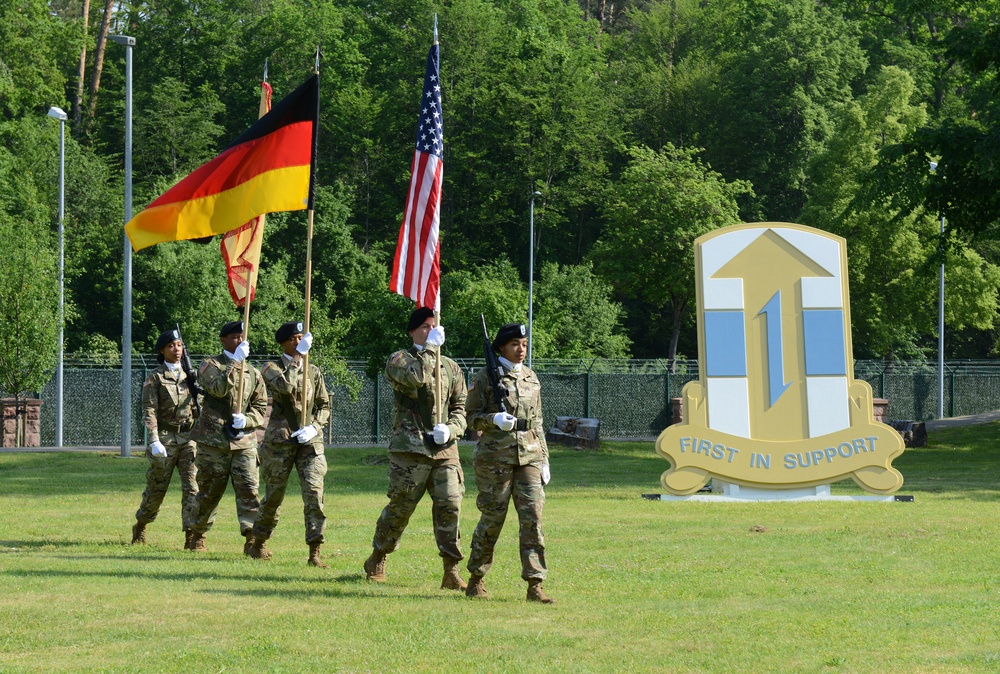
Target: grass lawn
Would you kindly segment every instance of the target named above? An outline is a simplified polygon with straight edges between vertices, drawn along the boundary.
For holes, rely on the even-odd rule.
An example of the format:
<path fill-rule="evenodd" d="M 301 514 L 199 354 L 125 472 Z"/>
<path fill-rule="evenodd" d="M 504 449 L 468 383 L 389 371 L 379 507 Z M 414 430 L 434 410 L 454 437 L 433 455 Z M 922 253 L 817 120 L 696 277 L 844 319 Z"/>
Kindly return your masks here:
<path fill-rule="evenodd" d="M 907 479 L 900 493 L 915 495 L 915 503 L 687 503 L 645 501 L 639 494 L 660 491 L 659 476 L 668 467 L 648 443 L 607 443 L 599 453 L 554 449 L 544 522 L 550 575 L 544 588 L 559 601 L 555 606 L 528 605 L 519 572 L 515 514 L 510 514 L 487 585 L 493 600 L 480 603 L 438 588 L 442 570 L 433 539 L 428 498 L 421 502 L 398 552 L 389 557 L 387 585 L 367 584 L 362 572 L 377 516 L 385 503 L 386 469 L 369 461 L 382 448 L 328 449 L 326 571 L 307 567 L 297 479 L 289 489 L 269 564 L 243 558 L 231 487 L 208 539 L 208 554 L 183 552 L 177 477 L 157 521 L 147 529 L 147 546 L 129 546 L 130 529 L 144 483 L 145 459 L 118 459 L 113 453 L 0 454 L 0 671 L 227 672 L 403 671 L 408 672 L 658 671 L 674 672 L 1000 672 L 1000 517 L 998 424 L 933 433 L 928 448 L 909 450 L 894 463 Z M 468 483 L 462 518 L 466 552 L 477 518 L 470 447 L 462 448 Z M 863 493 L 849 481 L 834 486 L 834 493 Z"/>

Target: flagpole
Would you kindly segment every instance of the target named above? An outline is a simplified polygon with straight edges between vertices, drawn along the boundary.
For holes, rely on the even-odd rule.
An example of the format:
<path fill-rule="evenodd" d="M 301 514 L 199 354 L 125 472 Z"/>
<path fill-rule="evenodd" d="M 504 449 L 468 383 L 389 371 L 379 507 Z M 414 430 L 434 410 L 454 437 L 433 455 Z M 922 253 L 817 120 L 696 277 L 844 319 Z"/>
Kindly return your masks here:
<path fill-rule="evenodd" d="M 306 246 L 304 328 L 306 333 L 310 333 L 311 301 L 312 248 L 314 224 L 314 201 L 310 197 L 307 218 L 307 237 Z M 307 404 L 307 394 L 310 377 L 309 364 L 309 351 L 302 355 L 302 367 L 301 420 L 300 429 L 311 423 L 311 414 Z M 313 129 L 313 169 L 311 173 L 310 196 L 312 198 L 314 186 L 311 181 L 315 180 L 316 142 L 318 135 L 318 128 Z M 319 73 L 320 47 L 316 47 L 314 72 L 318 77 Z M 315 123 L 318 125 L 318 115 Z"/>
<path fill-rule="evenodd" d="M 444 411 L 442 385 L 442 346 L 439 346 L 436 362 L 436 407 L 437 423 L 443 423 L 446 421 Z M 433 45 L 439 44 L 438 33 L 438 22 L 437 15 L 435 12 L 434 17 Z M 437 325 L 441 326 L 440 308 L 435 311 Z M 438 296 L 438 303 L 440 306 L 440 290 Z M 440 234 L 439 236 L 438 245 L 440 249 Z M 442 143 L 442 154 L 443 152 L 443 141 Z"/>
<path fill-rule="evenodd" d="M 250 306 L 252 298 L 254 275 L 255 269 L 250 265 L 246 265 L 243 326 L 244 330 L 244 340 L 248 342 L 249 328 Z M 240 374 L 238 390 L 238 401 L 233 401 L 239 405 L 233 410 L 241 413 L 245 391 L 245 358 L 240 364 Z M 269 110 L 269 102 L 265 103 L 266 93 L 262 84 L 261 91 L 261 101 L 259 107 L 259 118 L 263 117 Z M 265 59 L 263 82 L 267 83 L 268 71 L 268 59 Z M 257 226 L 263 227 L 264 221 L 264 215 L 257 217 Z"/>

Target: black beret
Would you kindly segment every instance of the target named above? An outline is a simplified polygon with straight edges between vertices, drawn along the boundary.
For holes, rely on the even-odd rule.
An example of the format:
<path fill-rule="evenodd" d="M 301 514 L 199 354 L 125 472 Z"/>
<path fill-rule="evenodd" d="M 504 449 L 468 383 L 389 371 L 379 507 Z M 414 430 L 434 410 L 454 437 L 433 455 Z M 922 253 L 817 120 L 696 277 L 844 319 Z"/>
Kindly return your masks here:
<path fill-rule="evenodd" d="M 220 337 L 224 337 L 231 334 L 240 333 L 244 332 L 243 321 L 231 321 L 224 324 L 220 332 Z"/>
<path fill-rule="evenodd" d="M 173 342 L 181 339 L 179 332 L 175 329 L 172 329 L 162 332 L 159 336 L 156 342 L 155 350 L 158 352 Z"/>
<path fill-rule="evenodd" d="M 527 337 L 527 327 L 522 323 L 509 323 L 502 326 L 498 329 L 496 337 L 492 343 L 493 349 L 498 352 L 502 346 L 512 340 Z"/>
<path fill-rule="evenodd" d="M 434 312 L 431 308 L 421 307 L 413 311 L 410 316 L 407 326 L 407 332 L 412 332 L 418 328 L 429 318 L 434 316 Z"/>
<path fill-rule="evenodd" d="M 303 334 L 303 322 L 290 321 L 282 324 L 275 333 L 275 339 L 280 344 L 287 340 L 296 334 Z"/>

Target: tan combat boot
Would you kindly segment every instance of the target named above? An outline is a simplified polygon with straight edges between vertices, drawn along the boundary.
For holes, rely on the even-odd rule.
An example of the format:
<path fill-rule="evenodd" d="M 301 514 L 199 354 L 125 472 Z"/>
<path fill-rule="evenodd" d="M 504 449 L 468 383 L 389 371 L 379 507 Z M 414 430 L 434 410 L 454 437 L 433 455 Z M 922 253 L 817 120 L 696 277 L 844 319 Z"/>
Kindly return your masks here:
<path fill-rule="evenodd" d="M 191 545 L 194 535 L 192 531 L 188 529 L 184 530 L 185 537 L 184 550 L 191 550 Z"/>
<path fill-rule="evenodd" d="M 254 546 L 255 538 L 251 530 L 243 534 L 245 537 L 245 542 L 243 552 L 245 556 L 251 556 L 251 548 Z"/>
<path fill-rule="evenodd" d="M 325 569 L 330 567 L 322 561 L 320 554 L 321 543 L 309 543 L 309 557 L 307 563 L 308 565 Z"/>
<path fill-rule="evenodd" d="M 373 549 L 372 553 L 364 563 L 364 569 L 368 580 L 372 582 L 383 583 L 387 580 L 385 572 L 386 553 Z"/>
<path fill-rule="evenodd" d="M 146 544 L 145 533 L 145 529 L 146 525 L 142 523 L 137 522 L 132 528 L 132 538 L 131 543 L 132 545 L 139 544 Z"/>
<path fill-rule="evenodd" d="M 445 557 L 443 559 L 444 573 L 440 589 L 453 590 L 458 590 L 463 591 L 467 589 L 467 586 L 460 576 L 458 568 L 459 560 Z"/>
<path fill-rule="evenodd" d="M 206 539 L 204 534 L 192 532 L 190 545 L 188 549 L 193 552 L 203 552 L 207 551 Z"/>
<path fill-rule="evenodd" d="M 479 575 L 471 574 L 469 582 L 465 591 L 466 596 L 472 598 L 488 600 L 489 596 L 487 592 L 483 581 L 483 577 Z"/>
<path fill-rule="evenodd" d="M 556 600 L 546 595 L 542 587 L 542 579 L 531 579 L 527 582 L 529 583 L 526 597 L 527 601 L 539 602 L 545 604 L 555 604 Z"/>
<path fill-rule="evenodd" d="M 268 561 L 271 559 L 272 555 L 271 551 L 266 548 L 266 539 L 259 537 L 255 537 L 251 535 L 247 537 L 250 545 L 248 553 L 249 557 L 263 561 Z"/>

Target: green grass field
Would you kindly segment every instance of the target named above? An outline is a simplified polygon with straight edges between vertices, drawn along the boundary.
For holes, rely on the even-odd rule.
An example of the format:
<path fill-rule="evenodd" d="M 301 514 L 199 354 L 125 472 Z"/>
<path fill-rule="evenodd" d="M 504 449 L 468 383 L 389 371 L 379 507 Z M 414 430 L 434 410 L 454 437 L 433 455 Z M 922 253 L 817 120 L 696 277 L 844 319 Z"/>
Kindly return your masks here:
<path fill-rule="evenodd" d="M 415 514 L 399 551 L 388 558 L 388 584 L 367 584 L 361 571 L 378 513 L 385 503 L 385 466 L 369 462 L 383 448 L 328 449 L 326 571 L 307 567 L 297 481 L 290 487 L 268 563 L 243 558 L 230 487 L 203 556 L 182 551 L 177 478 L 157 522 L 149 526 L 146 546 L 127 545 L 144 481 L 145 459 L 120 459 L 110 453 L 0 454 L 0 671 L 225 672 L 405 671 L 410 672 L 658 671 L 699 672 L 1000 672 L 1000 588 L 997 424 L 931 434 L 931 447 L 907 451 L 895 464 L 907 478 L 901 493 L 915 495 L 914 503 L 687 503 L 645 501 L 639 494 L 660 491 L 659 476 L 667 466 L 648 443 L 608 443 L 600 453 L 554 449 L 544 520 L 550 576 L 545 585 L 557 606 L 527 605 L 517 557 L 516 516 L 511 512 L 487 586 L 493 600 L 480 603 L 438 588 L 441 574 L 426 497 Z M 478 517 L 469 448 L 462 448 L 469 481 L 462 515 L 465 550 Z M 834 486 L 834 493 L 863 493 L 848 481 Z"/>

